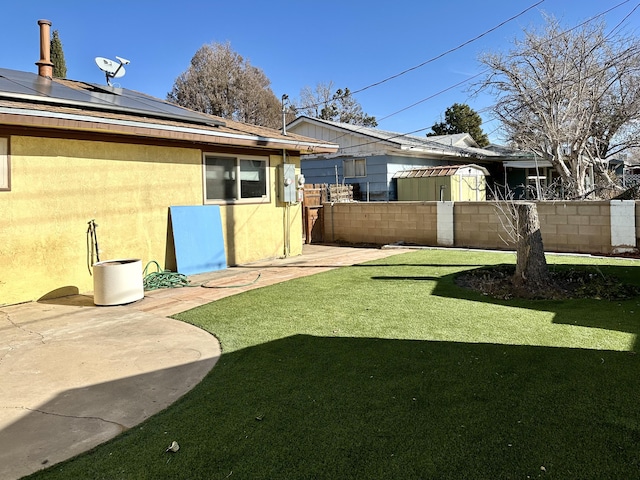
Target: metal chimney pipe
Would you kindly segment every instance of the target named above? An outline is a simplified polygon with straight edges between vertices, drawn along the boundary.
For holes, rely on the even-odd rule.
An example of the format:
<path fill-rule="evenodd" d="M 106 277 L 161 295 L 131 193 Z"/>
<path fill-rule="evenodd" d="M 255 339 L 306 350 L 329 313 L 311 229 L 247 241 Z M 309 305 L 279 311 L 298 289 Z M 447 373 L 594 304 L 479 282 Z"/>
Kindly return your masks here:
<path fill-rule="evenodd" d="M 52 24 L 51 21 L 42 19 L 37 21 L 40 28 L 40 60 L 36 64 L 38 67 L 38 75 L 51 79 L 53 76 L 53 64 L 50 57 L 50 28 Z"/>
<path fill-rule="evenodd" d="M 286 114 L 285 103 L 288 99 L 288 95 L 283 93 L 282 98 L 282 123 L 283 125 L 282 132 L 285 137 L 287 135 L 286 126 Z"/>

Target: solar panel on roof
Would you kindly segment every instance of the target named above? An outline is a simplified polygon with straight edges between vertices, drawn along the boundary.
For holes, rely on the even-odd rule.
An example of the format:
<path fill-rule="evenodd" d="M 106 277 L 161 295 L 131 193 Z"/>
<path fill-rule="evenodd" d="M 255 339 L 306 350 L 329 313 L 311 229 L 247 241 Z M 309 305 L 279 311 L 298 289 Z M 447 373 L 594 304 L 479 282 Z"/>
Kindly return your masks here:
<path fill-rule="evenodd" d="M 83 107 L 119 113 L 142 114 L 154 117 L 207 125 L 224 126 L 224 122 L 219 121 L 208 116 L 179 107 L 154 97 L 130 90 L 67 80 L 51 80 L 32 73 L 0 68 L 0 98 L 6 98 L 28 100 L 73 107 Z"/>

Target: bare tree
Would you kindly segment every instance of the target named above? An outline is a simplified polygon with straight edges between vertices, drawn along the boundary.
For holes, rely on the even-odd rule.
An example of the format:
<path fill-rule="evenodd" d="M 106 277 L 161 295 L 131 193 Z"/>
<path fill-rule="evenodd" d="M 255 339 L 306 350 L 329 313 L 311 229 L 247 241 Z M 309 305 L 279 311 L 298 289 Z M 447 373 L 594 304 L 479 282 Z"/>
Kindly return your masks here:
<path fill-rule="evenodd" d="M 516 250 L 516 268 L 512 281 L 515 286 L 534 290 L 544 288 L 549 282 L 549 271 L 544 251 L 544 247 L 537 210 L 537 203 L 531 202 L 514 200 L 512 191 L 507 190 L 503 196 L 497 188 L 493 195 L 496 200 L 492 203 L 504 234 L 501 238 L 508 245 L 514 245 Z"/>
<path fill-rule="evenodd" d="M 517 286 L 526 285 L 538 287 L 545 286 L 549 279 L 549 274 L 544 249 L 540 226 L 539 218 L 537 212 L 537 204 L 530 202 L 525 202 L 515 205 L 517 222 L 517 237 L 516 250 L 517 254 L 516 269 L 514 277 L 514 282 Z"/>
<path fill-rule="evenodd" d="M 313 118 L 319 118 L 336 122 L 371 127 L 377 127 L 377 122 L 375 117 L 369 115 L 364 112 L 360 104 L 352 95 L 349 88 L 333 90 L 334 83 L 331 81 L 327 83 L 318 83 L 313 91 L 309 86 L 302 88 L 300 95 L 300 100 L 297 106 L 298 112 Z"/>
<path fill-rule="evenodd" d="M 482 56 L 480 60 L 490 71 L 480 86 L 496 94 L 494 112 L 503 124 L 508 140 L 521 149 L 529 151 L 550 162 L 562 180 L 564 189 L 570 198 L 584 198 L 597 189 L 596 185 L 606 188 L 616 188 L 607 168 L 607 160 L 628 149 L 638 145 L 640 126 L 640 90 L 640 44 L 636 38 L 614 33 L 606 33 L 604 24 L 588 23 L 574 29 L 563 31 L 555 19 L 547 18 L 545 28 L 540 32 L 526 29 L 524 39 L 514 41 L 513 49 L 507 53 L 495 53 Z"/>
<path fill-rule="evenodd" d="M 270 82 L 262 70 L 252 65 L 232 49 L 229 43 L 223 44 L 214 43 L 204 45 L 195 53 L 187 70 L 176 79 L 167 99 L 182 106 L 206 113 L 242 122 L 274 128 L 281 128 L 281 109 L 280 102 L 270 88 Z"/>
<path fill-rule="evenodd" d="M 309 85 L 302 88 L 300 92 L 300 98 L 297 104 L 297 109 L 299 113 L 313 118 L 320 118 L 321 109 L 330 102 L 333 96 L 334 85 L 332 80 L 326 83 L 319 82 L 313 90 Z"/>

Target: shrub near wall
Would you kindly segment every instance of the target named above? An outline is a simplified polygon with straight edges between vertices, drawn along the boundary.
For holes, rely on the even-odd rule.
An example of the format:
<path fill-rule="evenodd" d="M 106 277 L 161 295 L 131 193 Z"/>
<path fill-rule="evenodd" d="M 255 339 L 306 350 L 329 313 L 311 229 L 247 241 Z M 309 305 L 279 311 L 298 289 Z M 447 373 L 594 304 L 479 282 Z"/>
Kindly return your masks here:
<path fill-rule="evenodd" d="M 402 242 L 430 246 L 438 246 L 438 226 L 437 202 L 378 202 L 374 203 L 337 203 L 324 205 L 325 242 L 383 244 Z M 537 202 L 542 234 L 546 250 L 550 251 L 601 254 L 613 253 L 614 247 L 611 243 L 611 231 L 610 202 Z M 503 230 L 498 215 L 499 210 L 493 202 L 458 202 L 453 205 L 453 217 L 454 247 L 497 249 L 513 249 L 503 239 L 508 239 Z M 634 226 L 635 236 L 630 247 L 635 247 L 640 233 L 638 207 L 630 217 L 629 224 Z"/>

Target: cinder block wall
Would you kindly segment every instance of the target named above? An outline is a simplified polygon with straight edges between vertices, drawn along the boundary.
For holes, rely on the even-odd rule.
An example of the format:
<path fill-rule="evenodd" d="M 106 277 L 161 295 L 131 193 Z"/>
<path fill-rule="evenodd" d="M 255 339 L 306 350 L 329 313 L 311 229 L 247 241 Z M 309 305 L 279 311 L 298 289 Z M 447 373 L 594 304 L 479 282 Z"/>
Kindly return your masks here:
<path fill-rule="evenodd" d="M 333 242 L 386 244 L 400 241 L 422 245 L 437 245 L 437 202 L 393 202 L 389 203 L 373 202 L 371 203 L 325 203 L 323 207 L 323 216 L 325 241 Z"/>
<path fill-rule="evenodd" d="M 606 201 L 601 202 L 538 202 L 538 211 L 545 248 L 551 251 L 564 252 L 591 253 L 612 253 L 611 238 L 610 204 Z"/>
<path fill-rule="evenodd" d="M 454 245 L 458 247 L 497 249 L 505 249 L 510 247 L 503 239 L 508 240 L 507 236 L 501 227 L 499 215 L 502 215 L 499 208 L 496 208 L 495 204 L 487 202 L 456 202 L 454 205 Z"/>
<path fill-rule="evenodd" d="M 325 234 L 325 241 L 333 242 L 387 244 L 401 242 L 437 247 L 437 202 L 390 202 L 386 203 L 345 203 L 325 204 L 323 209 Z M 537 202 L 544 245 L 547 251 L 604 254 L 612 253 L 611 237 L 610 202 L 568 202 Z M 514 249 L 513 244 L 506 243 L 510 240 L 502 226 L 507 205 L 500 206 L 493 202 L 456 202 L 453 209 L 454 235 L 454 246 L 459 247 L 497 249 Z M 636 239 L 640 237 L 640 208 L 635 210 Z"/>

